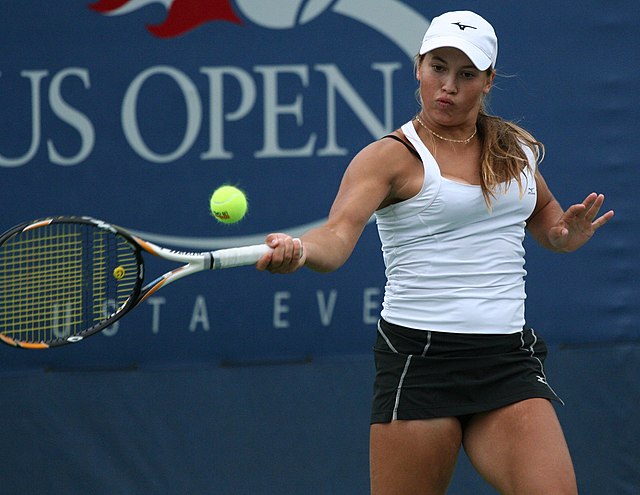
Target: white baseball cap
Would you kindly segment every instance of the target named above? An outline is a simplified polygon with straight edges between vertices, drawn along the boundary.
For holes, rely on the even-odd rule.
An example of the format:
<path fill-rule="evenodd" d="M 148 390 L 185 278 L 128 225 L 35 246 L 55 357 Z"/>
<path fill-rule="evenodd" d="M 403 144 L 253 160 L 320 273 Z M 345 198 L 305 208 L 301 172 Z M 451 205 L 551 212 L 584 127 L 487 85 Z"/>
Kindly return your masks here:
<path fill-rule="evenodd" d="M 497 39 L 494 29 L 485 19 L 471 11 L 456 11 L 445 13 L 433 19 L 424 36 L 420 50 L 420 55 L 442 47 L 454 47 L 464 52 L 479 70 L 485 70 L 495 66 L 497 58 Z"/>

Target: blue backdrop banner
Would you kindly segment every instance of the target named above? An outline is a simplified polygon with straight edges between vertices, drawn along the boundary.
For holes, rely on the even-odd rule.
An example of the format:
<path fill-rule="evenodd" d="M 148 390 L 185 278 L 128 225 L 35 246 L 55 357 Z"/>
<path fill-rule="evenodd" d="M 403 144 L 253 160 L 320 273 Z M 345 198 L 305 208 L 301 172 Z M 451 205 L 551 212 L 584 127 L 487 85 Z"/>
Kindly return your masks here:
<path fill-rule="evenodd" d="M 345 167 L 356 151 L 407 121 L 417 110 L 413 58 L 431 18 L 451 8 L 450 2 L 409 0 L 309 0 L 264 2 L 252 0 L 113 0 L 52 2 L 11 0 L 0 3 L 0 204 L 2 231 L 24 220 L 59 214 L 91 215 L 131 229 L 158 244 L 185 250 L 204 250 L 263 241 L 269 231 L 297 234 L 325 219 Z M 547 156 L 541 167 L 549 185 L 564 206 L 580 201 L 593 190 L 607 194 L 607 206 L 616 209 L 616 218 L 584 249 L 572 255 L 555 255 L 527 240 L 528 321 L 550 342 L 571 344 L 638 340 L 640 315 L 637 253 L 640 225 L 631 205 L 640 186 L 640 173 L 635 156 L 640 105 L 637 90 L 640 67 L 637 5 L 631 0 L 603 8 L 605 3 L 588 0 L 579 7 L 559 2 L 458 2 L 456 9 L 472 8 L 491 20 L 499 36 L 498 79 L 491 99 L 491 111 L 521 123 L 546 145 Z M 109 330 L 81 344 L 41 353 L 0 348 L 0 369 L 160 366 L 218 362 L 294 361 L 316 356 L 368 353 L 383 296 L 384 274 L 375 225 L 370 224 L 348 264 L 334 274 L 322 275 L 306 271 L 287 277 L 272 276 L 247 268 L 197 275 L 159 292 Z M 208 212 L 209 194 L 224 182 L 240 186 L 249 194 L 249 216 L 231 227 L 217 223 Z M 169 269 L 163 263 L 152 263 L 151 272 Z"/>

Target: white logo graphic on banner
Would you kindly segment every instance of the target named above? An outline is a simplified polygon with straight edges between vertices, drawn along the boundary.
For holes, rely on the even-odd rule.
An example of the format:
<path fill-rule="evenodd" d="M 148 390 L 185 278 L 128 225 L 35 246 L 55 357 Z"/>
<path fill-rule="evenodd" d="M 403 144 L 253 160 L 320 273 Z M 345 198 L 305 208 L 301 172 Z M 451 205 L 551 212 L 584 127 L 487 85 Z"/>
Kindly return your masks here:
<path fill-rule="evenodd" d="M 400 1 L 395 0 L 283 0 L 268 2 L 261 0 L 236 0 L 236 5 L 243 14 L 254 23 L 272 29 L 288 29 L 307 23 L 328 10 L 349 17 L 366 25 L 386 36 L 405 52 L 409 58 L 415 56 L 417 42 L 425 31 L 428 21 L 417 12 Z"/>

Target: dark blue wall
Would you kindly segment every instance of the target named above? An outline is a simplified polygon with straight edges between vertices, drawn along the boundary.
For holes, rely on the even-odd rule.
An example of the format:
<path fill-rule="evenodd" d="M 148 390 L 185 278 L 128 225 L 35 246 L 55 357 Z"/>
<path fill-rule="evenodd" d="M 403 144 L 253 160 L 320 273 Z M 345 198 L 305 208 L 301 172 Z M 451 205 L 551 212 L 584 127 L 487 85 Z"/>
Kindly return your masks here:
<path fill-rule="evenodd" d="M 408 120 L 416 110 L 412 58 L 430 18 L 446 10 L 470 8 L 490 19 L 499 35 L 498 78 L 491 100 L 492 111 L 527 126 L 547 147 L 542 170 L 556 197 L 566 206 L 594 191 L 605 193 L 617 216 L 582 251 L 569 255 L 553 255 L 527 240 L 528 320 L 552 347 L 548 373 L 568 405 L 559 410 L 576 462 L 582 493 L 638 493 L 640 459 L 629 443 L 639 435 L 632 414 L 637 395 L 640 270 L 636 258 L 640 227 L 634 206 L 640 179 L 634 144 L 639 126 L 640 8 L 635 1 L 537 2 L 350 0 L 300 1 L 298 13 L 286 10 L 296 2 L 235 0 L 212 2 L 168 2 L 137 0 L 88 3 L 13 1 L 0 2 L 0 231 L 24 220 L 55 214 L 87 214 L 126 226 L 161 244 L 197 250 L 257 242 L 269 231 L 299 232 L 325 217 L 345 166 L 359 148 Z M 0 493 L 287 493 L 366 493 L 368 412 L 371 373 L 370 352 L 384 281 L 376 229 L 370 224 L 349 263 L 330 276 L 306 272 L 289 277 L 269 276 L 248 268 L 198 275 L 164 290 L 109 331 L 80 344 L 41 353 L 0 347 L 0 403 L 5 418 L 0 440 L 3 471 Z M 207 209 L 209 192 L 225 181 L 239 185 L 250 195 L 250 213 L 242 223 L 228 227 L 214 222 Z M 482 485 L 463 458 L 451 493 L 483 493 Z M 96 8 L 123 5 L 106 16 Z"/>

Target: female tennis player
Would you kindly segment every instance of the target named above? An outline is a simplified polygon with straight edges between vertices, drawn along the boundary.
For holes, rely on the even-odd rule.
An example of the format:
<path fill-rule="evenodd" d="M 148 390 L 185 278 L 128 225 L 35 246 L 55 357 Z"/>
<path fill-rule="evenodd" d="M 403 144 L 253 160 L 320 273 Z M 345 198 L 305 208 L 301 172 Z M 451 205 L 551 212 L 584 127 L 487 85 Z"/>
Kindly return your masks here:
<path fill-rule="evenodd" d="M 543 365 L 547 350 L 540 336 L 524 322 L 524 228 L 543 246 L 557 252 L 571 252 L 584 245 L 613 215 L 613 210 L 598 216 L 605 196 L 594 193 L 564 211 L 551 193 L 537 166 L 543 158 L 543 145 L 523 128 L 488 114 L 483 103 L 494 82 L 498 43 L 492 26 L 479 15 L 466 11 L 446 13 L 433 19 L 425 35 L 415 64 L 422 108 L 417 115 L 398 130 L 361 150 L 348 166 L 326 223 L 304 234 L 299 241 L 281 233 L 270 234 L 265 241 L 276 250 L 260 259 L 256 268 L 277 273 L 291 273 L 303 266 L 325 273 L 337 269 L 348 259 L 371 214 L 375 214 L 383 251 L 387 281 L 375 349 L 376 372 L 370 431 L 371 494 L 376 495 L 445 494 L 462 446 L 480 475 L 502 494 L 577 494 L 576 480 L 568 447 L 551 401 L 560 401 L 548 382 Z"/>

